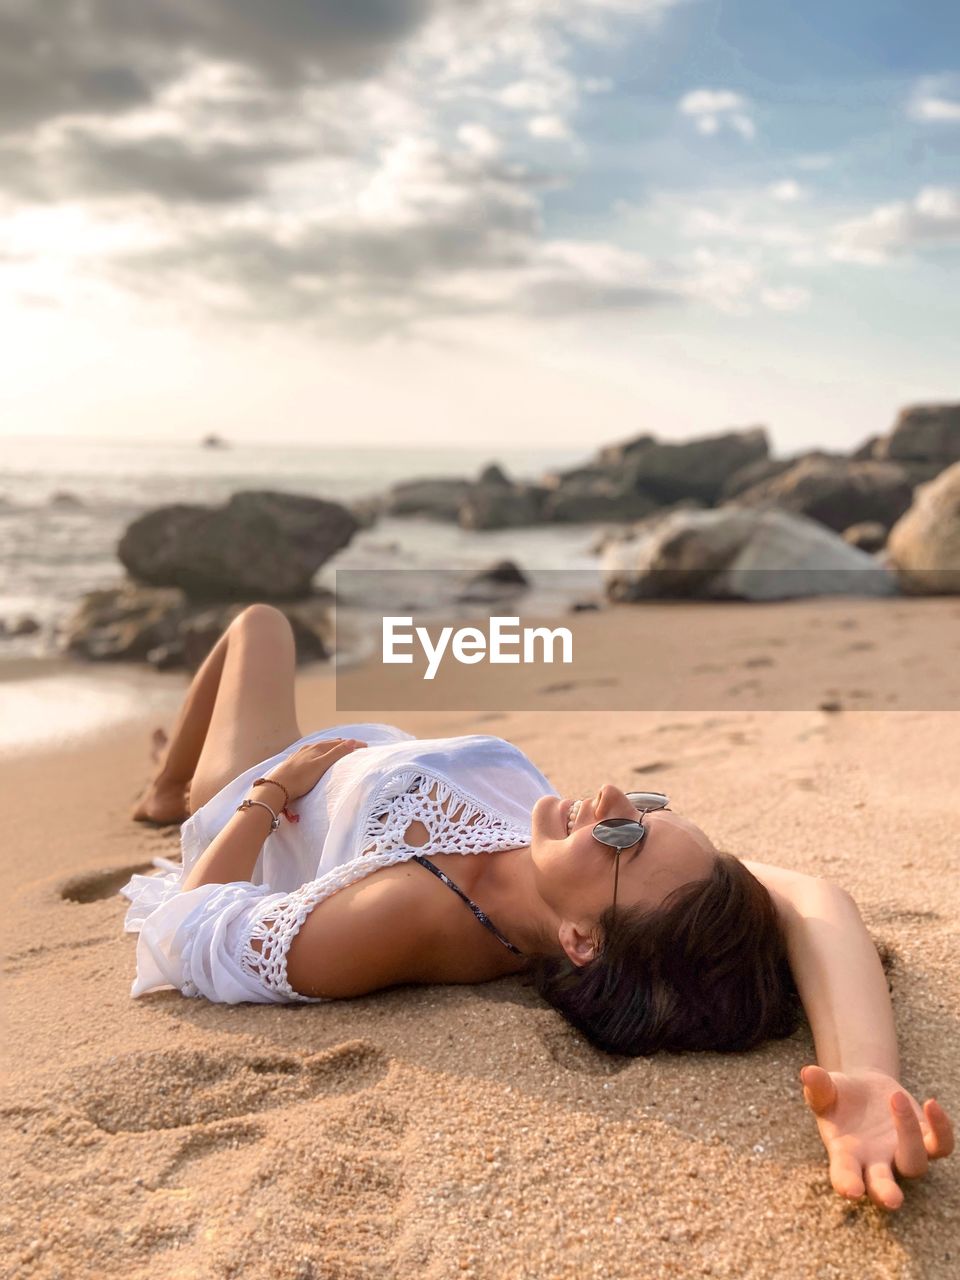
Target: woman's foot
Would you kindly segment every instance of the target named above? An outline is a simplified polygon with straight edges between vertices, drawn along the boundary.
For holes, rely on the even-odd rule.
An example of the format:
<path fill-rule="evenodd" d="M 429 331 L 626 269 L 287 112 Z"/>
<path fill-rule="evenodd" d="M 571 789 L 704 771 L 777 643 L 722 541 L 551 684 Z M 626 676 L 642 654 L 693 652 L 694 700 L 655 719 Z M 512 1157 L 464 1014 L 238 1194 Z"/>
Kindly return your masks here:
<path fill-rule="evenodd" d="M 132 820 L 163 826 L 182 823 L 190 816 L 187 798 L 187 785 L 180 783 L 167 783 L 155 778 L 146 788 L 131 812 Z"/>

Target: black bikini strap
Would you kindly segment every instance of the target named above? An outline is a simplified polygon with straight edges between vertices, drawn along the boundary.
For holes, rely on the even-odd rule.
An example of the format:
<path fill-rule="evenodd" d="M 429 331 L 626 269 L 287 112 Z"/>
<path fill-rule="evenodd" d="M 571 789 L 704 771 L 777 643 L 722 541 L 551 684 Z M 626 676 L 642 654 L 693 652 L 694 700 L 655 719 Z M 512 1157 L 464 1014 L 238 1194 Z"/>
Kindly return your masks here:
<path fill-rule="evenodd" d="M 506 939 L 499 931 L 487 915 L 447 875 L 422 855 L 413 855 L 413 859 L 429 870 L 453 890 L 469 907 L 479 922 L 497 937 L 500 942 L 512 952 L 519 956 L 523 956 L 522 952 Z"/>

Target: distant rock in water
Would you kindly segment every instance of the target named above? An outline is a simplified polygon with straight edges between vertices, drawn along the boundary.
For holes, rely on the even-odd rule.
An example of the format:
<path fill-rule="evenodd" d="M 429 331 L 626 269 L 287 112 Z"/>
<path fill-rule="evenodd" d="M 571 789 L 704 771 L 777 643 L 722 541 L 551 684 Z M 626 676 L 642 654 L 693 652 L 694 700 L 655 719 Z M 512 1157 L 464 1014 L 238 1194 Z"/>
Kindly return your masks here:
<path fill-rule="evenodd" d="M 776 509 L 754 510 L 732 506 L 713 510 L 675 510 L 629 541 L 607 545 L 601 565 L 607 597 L 618 602 L 670 597 L 709 599 L 773 600 L 830 594 L 884 596 L 897 593 L 895 579 L 886 569 L 817 522 Z"/>
<path fill-rule="evenodd" d="M 63 490 L 58 490 L 51 494 L 48 500 L 48 505 L 62 509 L 76 509 L 83 508 L 85 504 L 77 495 L 69 491 Z"/>
<path fill-rule="evenodd" d="M 213 432 L 203 437 L 200 445 L 204 448 L 225 448 L 229 447 L 227 441 L 222 437 Z"/>
<path fill-rule="evenodd" d="M 128 581 L 117 587 L 88 592 L 62 626 L 57 639 L 62 650 L 75 656 L 97 661 L 144 661 L 162 670 L 177 668 L 197 669 L 227 626 L 246 606 L 242 603 L 206 603 L 190 599 L 180 588 L 147 587 Z M 293 625 L 298 663 L 327 658 L 332 647 L 333 629 L 329 595 L 322 593 L 296 602 L 286 602 L 280 607 Z"/>
<path fill-rule="evenodd" d="M 942 472 L 933 480 L 919 487 L 913 504 L 892 529 L 887 544 L 887 556 L 904 590 L 914 594 L 960 594 L 960 461 Z"/>
<path fill-rule="evenodd" d="M 838 533 L 853 524 L 866 521 L 878 522 L 888 530 L 909 506 L 912 498 L 912 484 L 905 470 L 894 462 L 852 461 L 848 459 L 812 455 L 802 459 L 789 468 L 738 493 L 731 500 L 734 504 L 746 506 L 772 506 L 817 520 Z"/>
<path fill-rule="evenodd" d="M 384 514 L 392 516 L 423 516 L 441 520 L 456 521 L 462 504 L 472 488 L 472 482 L 463 477 L 429 477 L 402 482 L 393 485 L 384 497 L 382 507 Z"/>
<path fill-rule="evenodd" d="M 116 553 L 129 574 L 139 582 L 155 586 L 180 587 L 187 595 L 204 599 L 265 600 L 294 599 L 308 595 L 314 574 L 333 554 L 348 544 L 359 526 L 356 517 L 343 505 L 313 497 L 268 491 L 245 491 L 234 494 L 222 508 L 183 504 L 157 508 L 134 521 L 121 537 Z"/>

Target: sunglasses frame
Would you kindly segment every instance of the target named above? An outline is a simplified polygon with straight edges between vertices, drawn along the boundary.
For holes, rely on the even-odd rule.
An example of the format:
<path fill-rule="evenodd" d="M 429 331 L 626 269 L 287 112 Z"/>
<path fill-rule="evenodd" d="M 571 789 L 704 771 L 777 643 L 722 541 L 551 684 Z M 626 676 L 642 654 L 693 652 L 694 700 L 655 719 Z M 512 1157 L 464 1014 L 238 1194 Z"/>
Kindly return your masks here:
<path fill-rule="evenodd" d="M 634 803 L 640 814 L 640 819 L 617 818 L 602 820 L 594 825 L 591 835 L 600 843 L 616 850 L 613 900 L 610 911 L 615 912 L 617 903 L 620 857 L 621 853 L 641 843 L 647 834 L 647 828 L 643 823 L 642 819 L 647 813 L 669 809 L 669 798 L 665 793 L 655 792 L 625 792 L 627 799 Z M 600 829 L 612 826 L 620 830 L 632 826 L 638 829 L 637 838 L 626 845 L 614 844 L 597 834 Z M 641 805 L 635 802 L 634 797 L 640 802 L 657 797 L 662 799 L 663 803 Z"/>

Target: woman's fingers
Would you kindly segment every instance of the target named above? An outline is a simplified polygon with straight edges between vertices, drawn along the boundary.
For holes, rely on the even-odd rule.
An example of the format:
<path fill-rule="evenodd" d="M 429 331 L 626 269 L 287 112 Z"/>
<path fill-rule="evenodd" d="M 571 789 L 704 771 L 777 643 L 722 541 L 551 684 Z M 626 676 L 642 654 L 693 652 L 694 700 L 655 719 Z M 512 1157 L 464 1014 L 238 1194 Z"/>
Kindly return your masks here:
<path fill-rule="evenodd" d="M 905 1177 L 920 1177 L 927 1171 L 928 1157 L 920 1124 L 912 1103 L 905 1093 L 899 1092 L 891 1095 L 890 1104 L 897 1132 L 897 1141 L 894 1163 L 897 1171 Z"/>
<path fill-rule="evenodd" d="M 952 1153 L 954 1149 L 954 1135 L 951 1122 L 946 1112 L 935 1099 L 930 1098 L 922 1105 L 929 1129 L 924 1134 L 924 1143 L 926 1151 L 931 1158 L 942 1158 Z"/>
<path fill-rule="evenodd" d="M 861 1172 L 861 1164 L 852 1154 L 840 1148 L 835 1148 L 830 1154 L 829 1171 L 832 1187 L 841 1195 L 854 1199 L 863 1195 L 865 1187 Z"/>
<path fill-rule="evenodd" d="M 806 1102 L 816 1114 L 820 1114 L 832 1107 L 837 1097 L 836 1085 L 829 1073 L 817 1065 L 808 1065 L 801 1070 L 800 1077 Z"/>
<path fill-rule="evenodd" d="M 878 1161 L 868 1165 L 864 1171 L 864 1179 L 869 1197 L 878 1206 L 889 1209 L 897 1209 L 902 1205 L 904 1197 L 902 1190 L 896 1183 L 890 1166 L 886 1162 Z"/>

